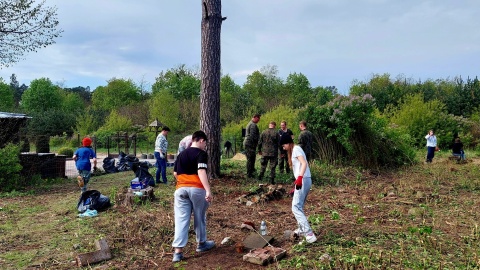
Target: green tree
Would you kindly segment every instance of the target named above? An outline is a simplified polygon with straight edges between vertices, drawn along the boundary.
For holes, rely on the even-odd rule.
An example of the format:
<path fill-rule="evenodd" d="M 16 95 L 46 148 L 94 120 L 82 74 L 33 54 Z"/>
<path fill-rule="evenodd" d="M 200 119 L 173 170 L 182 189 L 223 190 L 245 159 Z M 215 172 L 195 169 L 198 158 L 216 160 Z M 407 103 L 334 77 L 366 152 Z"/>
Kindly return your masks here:
<path fill-rule="evenodd" d="M 312 89 L 312 90 L 314 97 L 311 101 L 312 103 L 318 105 L 316 106 L 320 106 L 323 105 L 332 100 L 338 95 L 338 91 L 336 87 L 332 86 L 326 87 L 321 87 L 319 86 Z"/>
<path fill-rule="evenodd" d="M 15 105 L 18 109 L 20 103 L 23 92 L 28 88 L 25 84 L 20 85 L 17 79 L 15 74 L 12 74 L 10 77 L 10 87 L 14 94 Z"/>
<path fill-rule="evenodd" d="M 220 117 L 221 125 L 224 126 L 230 122 L 236 122 L 246 117 L 249 105 L 251 104 L 250 97 L 247 92 L 242 89 L 239 85 L 237 85 L 229 75 L 226 75 L 221 78 L 220 83 Z"/>
<path fill-rule="evenodd" d="M 424 146 L 425 142 L 424 138 L 430 129 L 434 130 L 438 138 L 438 142 L 442 148 L 449 146 L 454 135 L 467 130 L 471 124 L 462 117 L 457 117 L 448 113 L 444 104 L 437 99 L 425 102 L 422 93 L 412 95 L 407 95 L 402 101 L 399 107 L 387 112 L 390 116 L 390 122 L 394 125 L 399 126 L 404 132 L 409 134 L 414 140 L 416 147 Z"/>
<path fill-rule="evenodd" d="M 107 131 L 112 133 L 121 132 L 127 132 L 131 130 L 132 128 L 132 121 L 126 117 L 119 115 L 117 111 L 113 110 L 107 118 L 105 124 L 99 129 L 102 130 Z"/>
<path fill-rule="evenodd" d="M 310 83 L 307 77 L 301 73 L 294 73 L 289 74 L 285 82 L 285 88 L 288 90 L 284 92 L 284 96 L 286 100 L 291 101 L 288 105 L 294 108 L 300 108 L 306 106 L 313 98 L 313 93 L 311 89 Z"/>
<path fill-rule="evenodd" d="M 383 112 L 389 103 L 390 104 L 394 99 L 392 98 L 393 88 L 393 84 L 390 79 L 390 74 L 386 73 L 382 75 L 374 74 L 368 83 L 361 82 L 355 81 L 350 90 L 350 95 L 364 96 L 362 95 L 370 94 L 375 100 L 376 105 L 380 112 Z"/>
<path fill-rule="evenodd" d="M 174 98 L 169 92 L 165 91 L 161 91 L 153 95 L 149 102 L 150 112 L 150 117 L 152 122 L 156 118 L 165 125 L 166 125 L 174 132 L 184 131 L 186 127 L 184 122 L 180 120 L 179 101 Z"/>
<path fill-rule="evenodd" d="M 183 64 L 175 68 L 170 69 L 165 72 L 163 70 L 156 79 L 155 83 L 152 86 L 152 94 L 162 91 L 166 91 L 170 93 L 175 99 L 180 100 L 190 100 L 193 98 L 198 98 L 200 94 L 201 83 L 200 79 L 200 75 L 193 69 L 189 69 Z"/>
<path fill-rule="evenodd" d="M 62 109 L 67 113 L 71 113 L 75 115 L 82 114 L 85 109 L 86 108 L 85 103 L 82 98 L 78 93 L 62 91 Z"/>
<path fill-rule="evenodd" d="M 61 108 L 62 104 L 62 98 L 61 93 L 58 87 L 52 84 L 52 82 L 47 78 L 34 79 L 36 80 L 31 81 L 29 88 L 22 94 L 22 106 L 24 110 L 28 113 L 43 112 L 53 109 L 57 109 Z"/>
<path fill-rule="evenodd" d="M 247 76 L 247 79 L 243 86 L 244 91 L 248 92 L 251 97 L 252 103 L 252 110 L 259 113 L 263 113 L 272 109 L 276 107 L 283 102 L 285 97 L 281 94 L 284 88 L 282 79 L 278 77 L 278 68 L 275 66 L 266 65 L 268 66 L 262 67 L 260 71 L 255 71 L 250 75 Z"/>
<path fill-rule="evenodd" d="M 57 10 L 55 7 L 47 7 L 44 0 L 37 3 L 33 0 L 19 0 L 15 1 L 7 0 L 0 0 L 0 66 L 7 66 L 20 60 L 24 53 L 38 50 L 38 49 L 55 43 L 55 38 L 59 37 L 63 30 L 58 29 Z"/>
<path fill-rule="evenodd" d="M 14 94 L 10 87 L 10 86 L 3 82 L 3 81 L 0 77 L 0 98 L 1 96 L 0 103 L 0 111 L 11 112 L 14 108 L 15 103 L 14 98 Z"/>
<path fill-rule="evenodd" d="M 139 88 L 134 84 L 132 80 L 129 80 L 113 78 L 108 81 L 107 86 L 100 86 L 95 89 L 92 95 L 92 103 L 95 108 L 100 109 L 107 111 L 111 111 L 119 108 L 123 106 L 131 104 L 137 102 L 141 100 L 141 93 Z"/>

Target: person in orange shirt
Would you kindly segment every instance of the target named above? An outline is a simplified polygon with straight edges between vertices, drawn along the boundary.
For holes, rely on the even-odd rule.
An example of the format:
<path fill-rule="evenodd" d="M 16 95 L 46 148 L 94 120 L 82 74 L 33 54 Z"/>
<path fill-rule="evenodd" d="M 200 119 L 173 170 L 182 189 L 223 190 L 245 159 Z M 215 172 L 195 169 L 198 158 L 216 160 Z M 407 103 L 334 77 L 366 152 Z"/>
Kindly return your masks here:
<path fill-rule="evenodd" d="M 211 192 L 208 180 L 207 173 L 208 156 L 205 151 L 207 140 L 206 134 L 202 131 L 196 131 L 192 136 L 192 145 L 179 154 L 174 164 L 174 175 L 177 181 L 176 188 L 174 195 L 174 216 L 175 228 L 174 239 L 172 245 L 175 250 L 172 261 L 177 262 L 184 259 L 183 248 L 187 245 L 190 222 L 190 217 L 193 212 L 194 222 L 194 228 L 198 245 L 196 251 L 201 252 L 207 251 L 211 249 L 215 246 L 215 241 L 207 240 L 206 219 L 206 212 L 213 198 Z"/>

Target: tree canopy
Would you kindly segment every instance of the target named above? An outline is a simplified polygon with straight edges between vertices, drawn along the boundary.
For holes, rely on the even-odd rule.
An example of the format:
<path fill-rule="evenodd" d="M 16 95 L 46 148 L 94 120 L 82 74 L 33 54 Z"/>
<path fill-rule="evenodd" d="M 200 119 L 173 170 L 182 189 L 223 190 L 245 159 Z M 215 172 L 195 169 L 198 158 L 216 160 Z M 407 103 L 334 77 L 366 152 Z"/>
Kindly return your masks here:
<path fill-rule="evenodd" d="M 13 63 L 18 62 L 26 52 L 37 51 L 38 49 L 55 43 L 55 38 L 59 37 L 63 30 L 59 29 L 56 11 L 56 7 L 49 7 L 45 5 L 45 1 L 36 4 L 34 0 L 18 0 L 14 1 L 8 0 L 0 0 L 0 66 L 8 66 Z"/>

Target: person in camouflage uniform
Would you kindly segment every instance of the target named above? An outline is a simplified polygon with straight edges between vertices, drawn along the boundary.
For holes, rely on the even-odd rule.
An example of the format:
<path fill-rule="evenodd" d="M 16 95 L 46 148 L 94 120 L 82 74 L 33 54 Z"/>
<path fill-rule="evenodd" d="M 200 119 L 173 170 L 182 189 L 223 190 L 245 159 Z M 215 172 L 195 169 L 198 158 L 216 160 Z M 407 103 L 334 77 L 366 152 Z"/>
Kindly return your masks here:
<path fill-rule="evenodd" d="M 290 168 L 288 162 L 288 158 L 287 151 L 286 151 L 282 149 L 284 148 L 280 147 L 278 162 L 279 168 L 280 173 L 284 173 L 286 171 L 287 174 L 290 174 Z M 289 134 L 292 138 L 292 140 L 294 135 L 291 130 L 287 128 L 287 122 L 282 120 L 280 128 L 281 127 L 278 131 L 280 137 L 285 133 Z"/>
<path fill-rule="evenodd" d="M 313 139 L 314 137 L 312 133 L 308 130 L 307 129 L 307 125 L 306 121 L 300 121 L 299 126 L 299 127 L 301 131 L 298 137 L 298 144 L 303 150 L 307 158 L 307 160 L 309 163 L 311 159 L 312 149 Z"/>
<path fill-rule="evenodd" d="M 247 159 L 247 177 L 252 178 L 254 177 L 255 168 L 256 150 L 258 142 L 260 135 L 259 130 L 257 126 L 261 116 L 260 114 L 255 114 L 247 125 L 246 127 L 245 138 L 243 144 L 245 150 L 245 154 Z"/>
<path fill-rule="evenodd" d="M 269 164 L 270 176 L 270 180 L 271 184 L 275 184 L 275 173 L 277 162 L 279 147 L 280 135 L 275 129 L 276 125 L 277 124 L 273 121 L 269 123 L 269 128 L 263 131 L 260 137 L 258 145 L 258 153 L 262 156 L 261 161 L 261 169 L 258 178 L 259 182 L 262 180 L 268 164 Z"/>

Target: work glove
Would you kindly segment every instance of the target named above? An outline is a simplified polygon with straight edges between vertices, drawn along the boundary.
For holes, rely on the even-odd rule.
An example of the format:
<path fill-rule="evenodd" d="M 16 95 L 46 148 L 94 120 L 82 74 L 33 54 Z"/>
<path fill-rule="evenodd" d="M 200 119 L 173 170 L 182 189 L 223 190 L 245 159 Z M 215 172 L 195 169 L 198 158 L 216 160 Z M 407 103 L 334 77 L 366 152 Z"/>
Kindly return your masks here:
<path fill-rule="evenodd" d="M 303 176 L 298 176 L 294 183 L 295 185 L 296 190 L 298 190 L 302 188 L 303 180 Z"/>
<path fill-rule="evenodd" d="M 292 188 L 289 193 L 289 196 L 293 197 L 295 189 L 293 188 Z"/>
<path fill-rule="evenodd" d="M 164 159 L 164 154 L 161 152 L 159 152 L 160 158 L 163 159 Z"/>

